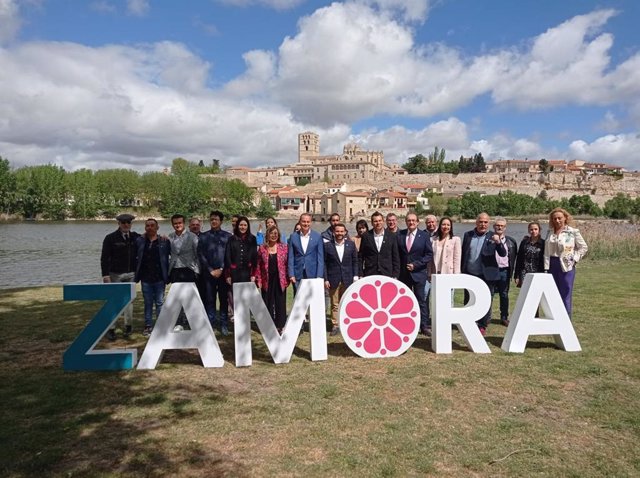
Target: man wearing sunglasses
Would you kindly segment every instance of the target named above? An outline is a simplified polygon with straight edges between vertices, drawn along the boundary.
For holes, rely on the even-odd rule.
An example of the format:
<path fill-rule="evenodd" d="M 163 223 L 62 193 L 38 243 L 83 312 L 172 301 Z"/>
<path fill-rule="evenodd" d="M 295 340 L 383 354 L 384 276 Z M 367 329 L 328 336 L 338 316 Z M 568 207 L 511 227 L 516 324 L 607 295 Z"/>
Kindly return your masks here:
<path fill-rule="evenodd" d="M 134 216 L 130 214 L 121 214 L 116 217 L 118 224 L 118 229 L 105 237 L 102 245 L 101 262 L 102 279 L 104 283 L 121 282 L 134 282 L 136 263 L 136 239 L 141 235 L 131 230 L 131 226 Z M 124 324 L 123 335 L 126 339 L 131 333 L 132 329 L 132 304 L 129 304 L 124 310 Z M 116 331 L 115 327 L 107 331 L 107 338 L 112 341 L 116 340 Z"/>

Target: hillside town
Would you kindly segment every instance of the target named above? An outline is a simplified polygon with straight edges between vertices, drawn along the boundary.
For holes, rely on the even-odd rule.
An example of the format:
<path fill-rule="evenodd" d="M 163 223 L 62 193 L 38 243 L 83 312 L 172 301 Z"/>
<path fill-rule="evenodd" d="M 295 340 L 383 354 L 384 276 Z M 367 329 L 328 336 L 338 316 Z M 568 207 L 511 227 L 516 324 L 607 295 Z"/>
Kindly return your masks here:
<path fill-rule="evenodd" d="M 318 134 L 308 131 L 298 134 L 298 160 L 295 164 L 262 168 L 228 167 L 224 176 L 229 179 L 236 179 L 268 197 L 278 214 L 284 216 L 296 216 L 303 212 L 312 213 L 314 220 L 324 221 L 335 212 L 350 222 L 376 210 L 401 212 L 416 208 L 429 209 L 429 198 L 435 194 L 447 198 L 458 197 L 466 192 L 474 191 L 484 194 L 496 194 L 507 190 L 535 196 L 544 190 L 549 197 L 559 199 L 577 194 L 590 194 L 595 203 L 601 205 L 620 192 L 636 197 L 640 189 L 640 173 L 627 171 L 619 166 L 575 160 L 548 160 L 546 169 L 541 171 L 539 159 L 512 159 L 487 162 L 483 173 L 450 174 L 446 173 L 410 174 L 397 164 L 385 164 L 384 152 L 363 150 L 356 144 L 345 144 L 341 154 L 320 155 L 320 138 Z"/>

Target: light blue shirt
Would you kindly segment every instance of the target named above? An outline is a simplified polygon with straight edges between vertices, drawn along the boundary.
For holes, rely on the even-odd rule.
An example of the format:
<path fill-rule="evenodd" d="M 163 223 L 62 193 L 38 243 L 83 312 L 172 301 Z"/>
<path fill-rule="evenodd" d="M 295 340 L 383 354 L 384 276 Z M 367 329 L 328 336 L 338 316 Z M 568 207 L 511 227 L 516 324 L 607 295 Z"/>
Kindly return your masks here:
<path fill-rule="evenodd" d="M 482 266 L 480 254 L 485 241 L 486 233 L 482 235 L 478 235 L 474 229 L 474 234 L 471 239 L 470 246 L 470 253 L 468 259 L 466 271 L 474 275 L 481 276 L 483 271 L 482 270 Z"/>

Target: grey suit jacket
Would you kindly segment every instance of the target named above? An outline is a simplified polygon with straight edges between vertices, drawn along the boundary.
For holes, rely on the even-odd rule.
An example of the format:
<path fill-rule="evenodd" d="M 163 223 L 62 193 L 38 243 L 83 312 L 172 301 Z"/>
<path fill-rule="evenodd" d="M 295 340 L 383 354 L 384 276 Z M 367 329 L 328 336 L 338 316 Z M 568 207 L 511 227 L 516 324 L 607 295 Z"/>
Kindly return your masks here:
<path fill-rule="evenodd" d="M 200 269 L 197 250 L 198 240 L 198 236 L 186 230 L 182 233 L 183 238 L 180 244 L 178 242 L 178 236 L 173 232 L 168 235 L 171 246 L 171 252 L 169 266 L 169 272 L 174 268 L 180 259 L 179 267 L 187 267 L 194 271 L 197 275 Z"/>

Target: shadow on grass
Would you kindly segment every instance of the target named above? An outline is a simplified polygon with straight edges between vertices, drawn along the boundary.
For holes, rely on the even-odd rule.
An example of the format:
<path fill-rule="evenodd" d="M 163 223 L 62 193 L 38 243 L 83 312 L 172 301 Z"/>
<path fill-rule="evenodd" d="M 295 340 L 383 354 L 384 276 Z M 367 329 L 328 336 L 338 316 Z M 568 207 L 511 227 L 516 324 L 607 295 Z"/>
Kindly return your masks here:
<path fill-rule="evenodd" d="M 95 302 L 62 302 L 59 297 L 41 298 L 35 288 L 30 294 L 20 290 L 1 292 L 0 297 L 0 324 L 5 332 L 1 338 L 0 377 L 3 385 L 0 389 L 3 411 L 0 429 L 0 476 L 33 476 L 66 474 L 77 476 L 113 475 L 145 476 L 206 474 L 212 476 L 247 475 L 248 471 L 244 465 L 206 441 L 173 436 L 174 430 L 179 429 L 182 421 L 203 419 L 204 410 L 194 405 L 194 399 L 205 403 L 207 414 L 221 406 L 233 391 L 222 385 L 208 382 L 163 380 L 153 373 L 133 372 L 64 372 L 61 366 L 63 352 L 102 304 Z M 167 357 L 173 362 L 201 364 L 198 354 L 181 351 L 166 351 Z"/>

